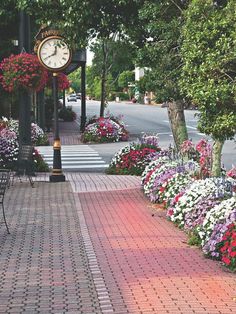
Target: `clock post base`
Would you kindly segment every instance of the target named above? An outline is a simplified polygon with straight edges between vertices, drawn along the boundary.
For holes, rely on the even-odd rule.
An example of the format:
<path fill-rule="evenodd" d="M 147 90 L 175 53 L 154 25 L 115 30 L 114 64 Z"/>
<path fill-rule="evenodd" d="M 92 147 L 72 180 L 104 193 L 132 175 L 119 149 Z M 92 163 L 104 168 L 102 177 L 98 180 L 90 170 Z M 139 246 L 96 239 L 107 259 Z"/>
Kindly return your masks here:
<path fill-rule="evenodd" d="M 60 175 L 56 175 L 52 174 L 49 178 L 50 182 L 55 182 L 53 183 L 58 182 L 65 182 L 65 175 L 61 174 Z"/>

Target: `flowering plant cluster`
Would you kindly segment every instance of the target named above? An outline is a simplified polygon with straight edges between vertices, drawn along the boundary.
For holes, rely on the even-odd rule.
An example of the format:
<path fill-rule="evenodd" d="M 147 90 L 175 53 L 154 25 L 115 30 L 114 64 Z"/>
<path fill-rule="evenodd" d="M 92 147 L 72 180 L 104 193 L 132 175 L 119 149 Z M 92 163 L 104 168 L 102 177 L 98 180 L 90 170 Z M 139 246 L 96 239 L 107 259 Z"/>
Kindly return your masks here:
<path fill-rule="evenodd" d="M 88 124 L 86 127 L 82 137 L 83 142 L 97 142 L 95 143 L 111 142 L 126 141 L 128 138 L 128 133 L 126 129 L 124 128 L 123 124 L 115 122 L 114 120 L 109 117 L 101 117 L 99 118 L 94 118 L 93 122 Z"/>
<path fill-rule="evenodd" d="M 35 171 L 42 172 L 47 172 L 49 171 L 49 167 L 47 163 L 45 163 L 45 162 L 37 149 L 34 148 L 33 153 L 33 165 L 35 169 Z"/>
<path fill-rule="evenodd" d="M 227 172 L 227 176 L 232 177 L 230 178 L 236 179 L 236 166 L 234 166 Z"/>
<path fill-rule="evenodd" d="M 165 207 L 168 208 L 175 197 L 185 190 L 188 185 L 190 185 L 193 180 L 191 173 L 187 172 L 176 172 L 172 177 L 171 176 L 165 184 L 164 182 L 164 187 L 162 187 L 162 197 Z"/>
<path fill-rule="evenodd" d="M 19 145 L 17 140 L 17 136 L 15 132 L 10 130 L 9 129 L 5 127 L 6 128 L 0 128 L 0 168 L 9 168 L 11 164 L 15 162 L 17 159 L 19 151 Z"/>
<path fill-rule="evenodd" d="M 36 124 L 35 123 L 31 123 L 31 139 L 32 143 L 36 146 L 44 145 L 48 145 L 49 144 L 48 139 L 46 135 L 42 129 Z M 4 118 L 5 121 L 8 129 L 16 133 L 17 137 L 19 136 L 19 121 L 17 120 L 10 119 Z"/>
<path fill-rule="evenodd" d="M 236 221 L 236 198 L 232 196 L 232 191 L 230 187 L 235 181 L 231 178 L 207 178 L 203 180 L 186 181 L 186 186 L 177 194 L 172 198 L 168 204 L 167 217 L 172 221 L 185 230 L 191 237 L 191 243 L 194 235 L 194 243 L 202 246 L 203 251 L 207 256 L 219 259 L 223 262 L 228 261 L 226 258 L 223 259 L 220 249 L 222 245 L 222 239 L 229 225 Z M 233 266 L 230 261 L 229 265 Z"/>
<path fill-rule="evenodd" d="M 236 225 L 235 220 L 234 222 L 227 225 L 226 230 L 225 230 L 221 239 L 221 242 L 219 243 L 219 247 L 221 255 L 221 260 L 227 267 L 233 271 L 236 271 Z"/>
<path fill-rule="evenodd" d="M 24 88 L 26 89 L 38 91 L 44 88 L 47 82 L 48 78 L 48 73 L 40 63 L 36 55 L 25 53 L 16 55 L 12 55 L 8 58 L 6 58 L 1 62 L 0 67 L 2 74 L 0 78 L 3 87 L 7 92 L 12 92 L 20 88 Z"/>
<path fill-rule="evenodd" d="M 221 198 L 226 197 L 230 195 L 230 191 L 227 190 L 228 181 L 220 178 L 206 178 L 208 179 L 197 180 L 192 183 L 186 190 L 183 195 L 179 198 L 178 202 L 172 207 L 173 213 L 170 217 L 173 222 L 177 223 L 180 227 L 184 227 L 185 223 L 186 213 L 189 220 L 189 215 L 191 215 L 198 203 L 208 197 L 212 198 L 216 198 L 221 197 Z"/>
<path fill-rule="evenodd" d="M 236 207 L 236 199 L 235 197 L 231 197 L 231 198 L 224 200 L 219 204 L 213 207 L 206 213 L 206 217 L 203 221 L 199 234 L 202 241 L 202 246 L 203 246 L 209 241 L 213 231 L 217 223 L 224 223 L 226 219 L 232 218 L 231 219 L 235 220 L 236 216 L 235 217 Z"/>
<path fill-rule="evenodd" d="M 142 180 L 144 192 L 149 198 L 153 202 L 170 202 L 171 197 L 175 196 L 174 192 L 179 193 L 185 184 L 188 184 L 191 178 L 194 174 L 198 166 L 194 161 L 188 161 L 182 164 L 179 160 L 174 161 L 165 159 L 156 160 L 151 163 L 151 170 L 147 171 L 146 168 L 144 172 L 142 176 Z M 147 168 L 150 169 L 150 164 Z"/>
<path fill-rule="evenodd" d="M 201 178 L 205 178 L 210 176 L 211 167 L 212 159 L 212 148 L 210 144 L 208 143 L 206 139 L 202 139 L 197 143 L 195 147 L 192 141 L 192 140 L 185 140 L 181 146 L 180 151 L 183 157 L 187 157 L 188 159 L 192 159 L 198 162 L 200 166 L 200 174 Z"/>
<path fill-rule="evenodd" d="M 154 154 L 158 154 L 160 151 L 160 147 L 154 147 L 154 148 L 147 146 L 149 145 L 134 143 L 132 143 L 122 148 L 118 153 L 117 152 L 111 161 L 108 170 L 107 168 L 107 173 L 112 174 L 120 174 L 141 175 L 145 167 L 150 161 L 153 157 Z"/>
<path fill-rule="evenodd" d="M 141 137 L 140 142 L 140 144 L 147 145 L 151 147 L 153 146 L 154 147 L 159 147 L 159 139 L 158 134 L 154 135 L 151 135 L 145 134 Z"/>
<path fill-rule="evenodd" d="M 19 150 L 18 131 L 19 131 L 18 121 L 12 119 L 8 120 L 7 118 L 3 118 L 0 122 L 0 168 L 5 168 L 14 169 L 16 162 L 18 158 Z M 46 139 L 44 133 L 41 128 L 39 128 L 37 124 L 32 124 L 31 135 L 32 133 L 32 142 L 37 143 Z M 37 171 L 42 170 L 46 170 L 47 168 L 41 156 L 37 152 L 33 155 L 34 157 L 34 162 Z"/>
<path fill-rule="evenodd" d="M 68 78 L 64 73 L 60 72 L 57 76 L 58 80 L 58 90 L 62 91 L 63 90 L 68 89 L 70 86 L 70 82 Z M 49 72 L 48 77 L 47 86 L 51 88 L 52 88 L 52 74 L 50 73 Z"/>

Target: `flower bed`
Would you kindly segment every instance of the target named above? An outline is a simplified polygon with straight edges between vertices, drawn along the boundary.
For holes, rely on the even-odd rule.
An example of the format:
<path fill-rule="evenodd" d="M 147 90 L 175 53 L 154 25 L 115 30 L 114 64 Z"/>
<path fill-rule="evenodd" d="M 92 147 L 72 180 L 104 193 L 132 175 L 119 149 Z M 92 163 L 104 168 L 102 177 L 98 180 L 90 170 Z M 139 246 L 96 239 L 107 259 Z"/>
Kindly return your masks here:
<path fill-rule="evenodd" d="M 10 120 L 5 118 L 2 120 L 0 120 L 0 168 L 5 168 L 14 169 L 18 158 L 19 151 L 19 147 L 18 134 L 19 130 L 18 121 L 10 119 Z M 48 141 L 41 128 L 39 128 L 37 124 L 32 123 L 31 134 L 32 143 L 36 145 L 40 143 L 45 144 L 45 140 L 47 143 Z M 45 163 L 42 158 L 36 150 L 34 150 L 33 157 L 33 162 L 35 171 L 48 171 L 48 167 Z"/>
<path fill-rule="evenodd" d="M 212 156 L 212 148 L 210 144 L 208 143 L 206 139 L 201 139 L 195 146 L 192 141 L 193 140 L 185 140 L 181 146 L 181 150 L 180 151 L 183 157 L 183 158 L 192 159 L 199 163 L 200 169 L 199 174 L 201 178 L 205 178 L 210 176 L 211 172 Z"/>
<path fill-rule="evenodd" d="M 162 154 L 159 146 L 158 141 L 156 136 L 148 137 L 145 135 L 141 140 L 141 141 L 136 143 L 132 143 L 124 147 L 117 153 L 115 155 L 111 161 L 108 169 L 107 170 L 107 174 L 124 174 L 137 175 L 141 175 L 143 171 L 147 164 L 149 164 L 152 159 L 156 156 L 161 156 Z"/>
<path fill-rule="evenodd" d="M 49 145 L 49 142 L 47 136 L 41 128 L 35 123 L 31 123 L 31 140 L 33 145 L 38 146 L 45 145 Z M 4 118 L 7 124 L 8 129 L 16 133 L 17 137 L 19 137 L 19 123 L 17 120 L 9 119 Z"/>
<path fill-rule="evenodd" d="M 82 136 L 82 140 L 84 143 L 91 142 L 100 143 L 111 142 L 126 141 L 128 138 L 128 132 L 125 128 L 123 123 L 117 118 L 116 118 L 108 116 L 104 118 L 103 117 L 101 118 L 93 117 L 88 123 Z"/>
<path fill-rule="evenodd" d="M 189 236 L 189 243 L 201 246 L 205 255 L 211 257 L 220 259 L 224 264 L 226 260 L 229 261 L 226 257 L 223 260 L 222 253 L 220 250 L 224 235 L 227 230 L 228 226 L 236 221 L 236 199 L 234 195 L 232 198 L 232 192 L 231 185 L 236 183 L 232 178 L 209 178 L 202 180 L 195 180 L 172 199 L 167 210 L 167 217 L 176 224 L 187 232 Z M 227 266 L 229 266 L 229 264 L 232 271 L 235 266 L 235 262 L 232 258 Z"/>
<path fill-rule="evenodd" d="M 156 202 L 161 203 L 164 201 L 166 203 L 170 201 L 171 196 L 173 196 L 173 192 L 179 193 L 184 186 L 189 183 L 189 182 L 196 171 L 198 166 L 195 162 L 191 161 L 186 162 L 182 164 L 182 162 L 177 160 L 175 161 L 170 160 L 161 158 L 154 161 L 146 168 L 142 176 L 142 180 L 144 192 L 149 198 L 152 202 Z"/>

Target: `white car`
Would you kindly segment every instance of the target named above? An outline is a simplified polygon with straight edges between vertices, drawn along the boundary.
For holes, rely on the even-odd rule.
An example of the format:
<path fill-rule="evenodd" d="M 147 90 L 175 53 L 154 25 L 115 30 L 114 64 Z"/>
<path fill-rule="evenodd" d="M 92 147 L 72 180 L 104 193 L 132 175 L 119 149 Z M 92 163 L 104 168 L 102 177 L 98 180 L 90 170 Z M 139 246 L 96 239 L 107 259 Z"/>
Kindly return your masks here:
<path fill-rule="evenodd" d="M 76 102 L 77 100 L 77 98 L 75 94 L 72 94 L 68 96 L 67 99 L 68 102 L 72 101 Z"/>

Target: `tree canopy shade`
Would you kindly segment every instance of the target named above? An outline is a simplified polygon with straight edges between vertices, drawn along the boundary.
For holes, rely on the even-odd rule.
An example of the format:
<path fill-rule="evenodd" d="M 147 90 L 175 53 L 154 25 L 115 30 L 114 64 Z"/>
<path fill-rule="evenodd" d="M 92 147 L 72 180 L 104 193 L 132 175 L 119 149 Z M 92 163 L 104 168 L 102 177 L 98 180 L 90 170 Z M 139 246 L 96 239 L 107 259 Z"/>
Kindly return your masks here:
<path fill-rule="evenodd" d="M 236 27 L 236 4 L 235 0 L 229 0 L 223 5 L 217 5 L 211 0 L 193 0 L 186 12 L 186 22 L 183 31 L 183 42 L 181 51 L 184 64 L 183 67 L 181 87 L 184 94 L 185 93 L 197 104 L 200 111 L 199 118 L 199 129 L 206 134 L 211 135 L 215 141 L 213 156 L 213 175 L 220 175 L 220 161 L 221 151 L 223 144 L 226 139 L 230 139 L 236 134 Z"/>
<path fill-rule="evenodd" d="M 124 25 L 132 25 L 135 21 L 139 8 L 144 1 L 145 0 L 88 0 L 86 1 L 78 0 L 17 0 L 18 5 L 21 9 L 25 9 L 30 13 L 35 15 L 39 23 L 49 23 L 57 26 L 63 30 L 67 37 L 71 39 L 79 45 L 86 44 L 89 38 L 96 37 L 108 38 L 111 33 L 119 32 L 123 33 Z"/>

